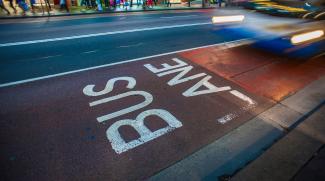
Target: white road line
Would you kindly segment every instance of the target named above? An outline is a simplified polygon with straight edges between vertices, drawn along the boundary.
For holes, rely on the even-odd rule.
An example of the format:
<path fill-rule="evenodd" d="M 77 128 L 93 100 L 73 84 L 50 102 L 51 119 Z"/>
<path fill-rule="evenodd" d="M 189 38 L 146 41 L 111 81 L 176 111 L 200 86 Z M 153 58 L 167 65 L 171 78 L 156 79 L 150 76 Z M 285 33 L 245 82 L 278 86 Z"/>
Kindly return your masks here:
<path fill-rule="evenodd" d="M 131 45 L 123 45 L 116 48 L 123 48 L 136 47 L 143 45 L 144 44 L 140 42 L 140 43 L 135 44 Z"/>
<path fill-rule="evenodd" d="M 81 52 L 84 54 L 94 53 L 98 51 L 99 50 L 91 50 L 93 51 L 89 51 Z"/>
<path fill-rule="evenodd" d="M 143 60 L 162 56 L 167 55 L 178 53 L 188 51 L 215 46 L 220 46 L 230 44 L 232 44 L 231 48 L 232 47 L 234 47 L 234 44 L 237 44 L 237 46 L 243 45 L 251 43 L 250 39 L 240 39 L 238 40 L 221 43 L 214 44 L 197 47 L 193 48 L 180 50 L 171 52 L 154 55 L 150 56 L 133 59 L 119 62 L 101 65 L 87 68 L 70 71 L 65 72 L 61 73 L 44 76 L 40 77 L 27 79 L 19 81 L 12 82 L 1 84 L 0 83 L 0 88 L 5 87 L 21 84 L 50 78 L 66 75 L 80 72 L 111 66 L 116 65 Z"/>
<path fill-rule="evenodd" d="M 240 110 L 236 111 L 233 112 L 226 115 L 221 118 L 217 119 L 218 123 L 224 124 L 238 117 L 244 113 L 256 107 L 257 105 L 257 103 L 253 103 L 255 104 L 249 104 L 245 106 L 240 108 Z"/>
<path fill-rule="evenodd" d="M 182 16 L 169 16 L 159 17 L 162 18 L 173 18 L 184 17 L 188 17 L 199 16 L 197 15 L 184 15 Z"/>
<path fill-rule="evenodd" d="M 203 23 L 199 23 L 187 24 L 177 25 L 163 26 L 148 28 L 141 28 L 130 30 L 117 31 L 100 33 L 91 34 L 83 35 L 72 36 L 56 38 L 46 39 L 36 40 L 19 42 L 7 43 L 0 44 L 0 47 L 4 47 L 13 46 L 30 44 L 41 43 L 50 42 L 67 40 L 76 39 L 86 38 L 93 37 L 109 35 L 119 34 L 136 32 L 145 31 L 157 30 L 164 29 L 179 28 L 183 27 L 198 26 L 212 24 L 211 22 L 207 22 Z"/>
<path fill-rule="evenodd" d="M 63 56 L 61 54 L 59 55 L 55 55 L 42 57 L 38 58 L 39 59 L 46 59 L 56 57 Z"/>

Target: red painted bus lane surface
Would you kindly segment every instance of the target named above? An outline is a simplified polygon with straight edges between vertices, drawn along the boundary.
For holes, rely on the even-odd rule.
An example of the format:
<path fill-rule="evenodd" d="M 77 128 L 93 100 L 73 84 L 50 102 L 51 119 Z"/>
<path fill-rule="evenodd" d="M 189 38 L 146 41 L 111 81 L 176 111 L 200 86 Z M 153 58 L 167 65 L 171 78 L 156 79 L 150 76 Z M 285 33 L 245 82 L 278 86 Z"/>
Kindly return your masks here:
<path fill-rule="evenodd" d="M 296 59 L 277 55 L 256 49 L 248 45 L 244 46 L 236 47 L 230 49 L 220 46 L 207 48 L 181 53 L 180 56 L 184 57 L 217 74 L 231 81 L 236 83 L 248 91 L 276 101 L 280 101 L 296 92 L 315 80 L 325 75 L 325 55 L 319 57 L 307 60 L 303 59 Z"/>
<path fill-rule="evenodd" d="M 237 85 L 175 54 L 151 59 L 81 72 L 8 87 L 0 88 L 0 104 L 2 152 L 1 156 L 5 177 L 14 180 L 21 178 L 28 180 L 69 180 L 73 179 L 84 180 L 127 180 L 144 179 L 182 159 L 237 127 L 271 106 L 273 103 L 265 98 L 249 93 Z"/>

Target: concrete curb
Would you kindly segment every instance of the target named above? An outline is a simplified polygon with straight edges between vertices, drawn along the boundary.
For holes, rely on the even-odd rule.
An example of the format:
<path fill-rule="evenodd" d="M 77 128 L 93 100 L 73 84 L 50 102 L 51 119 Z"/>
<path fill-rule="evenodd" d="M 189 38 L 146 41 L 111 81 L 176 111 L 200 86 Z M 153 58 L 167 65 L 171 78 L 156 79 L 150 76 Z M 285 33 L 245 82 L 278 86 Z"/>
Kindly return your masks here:
<path fill-rule="evenodd" d="M 310 111 L 315 113 L 309 115 L 307 119 L 291 131 L 264 153 L 250 164 L 237 173 L 231 180 L 237 181 L 244 180 L 249 180 L 264 181 L 271 180 L 284 181 L 291 180 L 305 165 L 313 156 L 325 143 L 325 125 L 323 121 L 325 113 L 325 101 L 312 111 Z"/>
<path fill-rule="evenodd" d="M 228 178 L 253 160 L 257 158 L 277 141 L 283 137 L 298 124 L 304 120 L 305 120 L 314 108 L 324 101 L 325 95 L 325 77 L 322 78 L 313 82 L 303 89 L 269 109 L 243 125 L 217 140 L 184 159 L 160 172 L 149 179 L 153 181 L 166 180 L 216 180 L 224 178 Z M 306 104 L 308 101 L 308 107 Z M 299 103 L 304 102 L 304 104 Z"/>
<path fill-rule="evenodd" d="M 259 157 L 246 167 L 237 173 L 231 180 L 256 180 L 260 181 L 267 180 L 291 180 L 301 169 L 325 143 L 325 126 L 324 122 L 325 108 L 325 77 L 322 77 L 294 95 L 282 101 L 281 103 L 283 107 L 281 112 L 287 112 L 288 117 L 281 118 L 281 114 L 276 114 L 277 118 L 273 119 L 276 122 L 291 131 Z M 291 122 L 288 122 L 284 119 L 291 120 Z"/>

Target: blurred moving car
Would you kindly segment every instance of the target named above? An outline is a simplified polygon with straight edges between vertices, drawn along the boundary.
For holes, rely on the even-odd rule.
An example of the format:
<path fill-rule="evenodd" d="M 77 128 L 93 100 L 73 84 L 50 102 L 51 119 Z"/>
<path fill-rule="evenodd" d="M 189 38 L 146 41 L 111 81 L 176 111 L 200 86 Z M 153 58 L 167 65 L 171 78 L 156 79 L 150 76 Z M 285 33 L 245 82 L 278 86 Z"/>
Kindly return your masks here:
<path fill-rule="evenodd" d="M 286 0 L 288 1 L 256 0 L 251 0 L 243 5 L 245 8 L 255 10 L 264 13 L 276 16 L 292 17 L 299 18 L 309 19 L 320 20 L 325 20 L 325 14 L 324 1 L 313 1 L 313 3 L 310 3 L 306 1 Z"/>
<path fill-rule="evenodd" d="M 263 29 L 257 28 L 246 23 L 245 26 L 237 26 L 243 24 L 242 22 L 248 20 L 249 22 L 249 17 L 246 18 L 245 15 L 227 15 L 225 16 L 212 16 L 212 23 L 221 27 L 229 34 L 240 36 L 250 40 L 253 47 L 284 56 L 295 58 L 303 59 L 307 59 L 320 56 L 324 56 L 325 50 L 325 21 L 302 21 L 300 20 L 295 23 L 285 24 L 282 23 L 278 24 L 271 24 Z"/>

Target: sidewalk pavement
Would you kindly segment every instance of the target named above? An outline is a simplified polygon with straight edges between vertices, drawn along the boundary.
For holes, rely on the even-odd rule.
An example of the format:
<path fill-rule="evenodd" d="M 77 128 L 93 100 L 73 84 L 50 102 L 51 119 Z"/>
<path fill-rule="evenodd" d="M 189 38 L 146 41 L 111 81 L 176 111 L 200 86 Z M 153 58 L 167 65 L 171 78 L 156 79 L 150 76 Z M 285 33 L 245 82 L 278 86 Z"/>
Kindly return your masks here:
<path fill-rule="evenodd" d="M 280 117 L 279 114 L 274 114 L 277 118 L 275 122 L 281 125 L 286 129 L 288 129 L 287 125 L 287 121 L 297 120 L 292 124 L 298 124 L 301 120 L 301 123 L 295 128 L 291 130 L 289 128 L 289 133 L 282 138 L 255 160 L 236 174 L 231 180 L 237 181 L 244 180 L 254 180 L 258 181 L 275 180 L 279 181 L 294 180 L 304 180 L 303 178 L 309 175 L 307 180 L 324 180 L 325 175 L 323 174 L 325 170 L 324 165 L 317 165 L 313 164 L 314 170 L 308 169 L 309 161 L 324 147 L 325 141 L 325 125 L 324 121 L 325 115 L 325 102 L 324 100 L 310 111 L 298 117 L 299 113 L 293 111 L 299 111 L 300 108 L 296 109 L 297 104 L 293 103 L 292 98 L 284 101 L 283 103 L 288 112 L 293 112 L 290 114 L 287 113 Z M 305 90 L 297 94 L 294 98 L 299 99 L 298 95 L 307 94 L 308 90 Z M 325 85 L 323 79 L 318 82 L 319 83 Z M 323 176 L 317 178 L 316 175 Z"/>
<path fill-rule="evenodd" d="M 27 11 L 25 16 L 22 15 L 22 10 L 16 6 L 17 12 L 18 10 L 17 14 L 14 14 L 13 10 L 10 8 L 9 3 L 5 1 L 4 3 L 6 8 L 11 12 L 11 15 L 6 15 L 6 12 L 0 10 L 0 18 L 13 18 L 30 17 L 63 16 L 72 15 L 95 14 L 109 13 L 130 12 L 148 11 L 171 10 L 183 10 L 198 9 L 202 9 L 202 3 L 198 1 L 196 2 L 192 2 L 190 8 L 187 3 L 174 4 L 170 7 L 166 7 L 165 3 L 156 6 L 143 8 L 141 4 L 139 6 L 135 4 L 131 7 L 129 6 L 123 7 L 122 5 L 118 5 L 115 9 L 112 7 L 105 7 L 103 3 L 103 10 L 98 12 L 97 7 L 91 8 L 87 8 L 84 6 L 74 6 L 70 7 L 70 11 L 62 10 L 57 6 L 51 5 L 51 12 L 45 5 L 41 6 L 39 4 L 35 6 L 35 11 L 33 14 L 31 10 Z M 215 5 L 211 4 L 211 6 L 205 8 L 215 8 Z"/>

